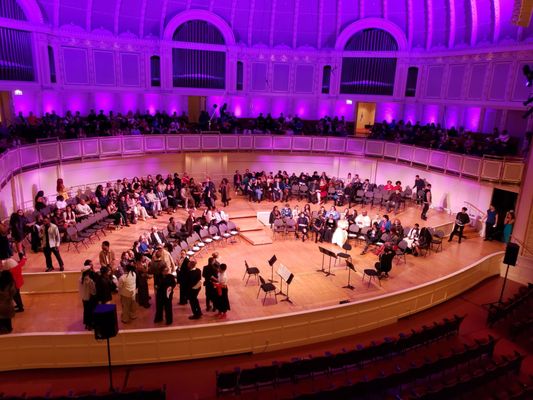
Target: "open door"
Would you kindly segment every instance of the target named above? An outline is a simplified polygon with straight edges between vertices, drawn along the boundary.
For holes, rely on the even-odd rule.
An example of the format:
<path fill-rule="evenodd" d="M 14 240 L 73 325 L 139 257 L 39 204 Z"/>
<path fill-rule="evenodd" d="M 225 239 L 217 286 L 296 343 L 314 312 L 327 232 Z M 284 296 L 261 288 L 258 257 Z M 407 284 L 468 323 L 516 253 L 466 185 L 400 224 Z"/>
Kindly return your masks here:
<path fill-rule="evenodd" d="M 373 125 L 375 121 L 376 107 L 376 103 L 358 102 L 356 107 L 355 124 L 355 136 L 368 136 L 369 132 L 369 126 Z"/>
<path fill-rule="evenodd" d="M 5 124 L 9 125 L 12 121 L 14 117 L 13 112 L 13 106 L 12 101 L 11 92 L 7 91 L 0 91 L 0 124 Z"/>
<path fill-rule="evenodd" d="M 206 96 L 188 96 L 188 117 L 190 122 L 194 123 L 198 123 L 200 114 L 201 112 L 206 110 Z"/>

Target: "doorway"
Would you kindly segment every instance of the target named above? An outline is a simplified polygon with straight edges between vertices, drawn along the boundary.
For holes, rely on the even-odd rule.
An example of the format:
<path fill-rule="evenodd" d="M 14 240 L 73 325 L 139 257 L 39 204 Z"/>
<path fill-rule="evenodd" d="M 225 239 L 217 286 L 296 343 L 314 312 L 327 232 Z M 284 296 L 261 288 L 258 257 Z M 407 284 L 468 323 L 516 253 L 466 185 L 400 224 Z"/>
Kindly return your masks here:
<path fill-rule="evenodd" d="M 206 96 L 188 96 L 188 117 L 190 122 L 195 123 L 199 123 L 199 117 L 201 112 L 206 110 Z"/>
<path fill-rule="evenodd" d="M 370 127 L 374 124 L 375 120 L 376 108 L 376 103 L 358 102 L 357 105 L 355 119 L 356 122 L 355 127 L 355 136 L 368 136 L 370 131 Z"/>
<path fill-rule="evenodd" d="M 511 210 L 516 210 L 516 205 L 518 194 L 514 192 L 506 190 L 494 188 L 491 200 L 491 204 L 496 208 L 498 216 L 498 224 L 497 229 L 499 233 L 503 232 L 504 219 L 507 212 Z"/>
<path fill-rule="evenodd" d="M 12 121 L 14 116 L 13 114 L 13 110 L 12 97 L 11 92 L 7 91 L 0 91 L 0 125 L 4 124 L 9 125 Z"/>

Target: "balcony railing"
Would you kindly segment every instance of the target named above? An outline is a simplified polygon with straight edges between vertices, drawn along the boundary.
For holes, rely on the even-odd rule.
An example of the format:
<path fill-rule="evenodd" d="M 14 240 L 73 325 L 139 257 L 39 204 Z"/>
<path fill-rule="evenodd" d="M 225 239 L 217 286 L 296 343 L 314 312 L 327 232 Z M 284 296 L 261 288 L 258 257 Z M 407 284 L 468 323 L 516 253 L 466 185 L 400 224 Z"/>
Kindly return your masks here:
<path fill-rule="evenodd" d="M 187 134 L 182 135 L 132 136 L 119 136 L 45 142 L 13 148 L 0 155 L 0 180 L 2 187 L 8 182 L 12 175 L 23 171 L 64 162 L 87 159 L 128 156 L 153 153 L 208 152 L 263 152 L 312 153 L 378 158 L 407 164 L 447 174 L 465 177 L 481 181 L 489 181 L 510 184 L 520 184 L 525 164 L 520 158 L 477 157 L 390 142 L 357 138 L 251 135 L 205 134 L 201 135 Z"/>

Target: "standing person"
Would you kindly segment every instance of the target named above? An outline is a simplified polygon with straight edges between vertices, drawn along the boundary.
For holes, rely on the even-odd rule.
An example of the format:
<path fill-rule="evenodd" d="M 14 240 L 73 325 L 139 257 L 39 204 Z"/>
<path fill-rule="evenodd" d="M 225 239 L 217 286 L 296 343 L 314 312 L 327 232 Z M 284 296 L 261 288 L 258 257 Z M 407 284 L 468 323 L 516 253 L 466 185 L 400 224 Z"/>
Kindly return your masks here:
<path fill-rule="evenodd" d="M 59 264 L 60 271 L 64 271 L 64 264 L 59 251 L 60 241 L 60 235 L 59 230 L 57 226 L 51 223 L 49 217 L 43 217 L 43 224 L 40 229 L 40 234 L 41 242 L 43 246 L 43 251 L 45 256 L 46 264 L 46 272 L 54 271 L 51 254 L 53 253 L 57 260 Z"/>
<path fill-rule="evenodd" d="M 218 271 L 218 267 L 215 263 L 216 259 L 212 256 L 213 257 L 209 257 L 207 265 L 204 266 L 202 272 L 202 276 L 204 280 L 203 284 L 205 288 L 206 302 L 206 311 L 210 311 L 213 307 L 213 311 L 217 310 L 216 303 L 216 289 L 212 278 L 216 278 Z"/>
<path fill-rule="evenodd" d="M 488 210 L 487 211 L 485 222 L 485 236 L 484 241 L 488 241 L 486 240 L 492 241 L 494 238 L 495 233 L 498 221 L 498 215 L 494 205 L 491 204 Z"/>
<path fill-rule="evenodd" d="M 228 280 L 226 272 L 228 266 L 224 263 L 222 263 L 217 276 L 212 278 L 215 285 L 217 289 L 217 294 L 216 307 L 218 311 L 217 316 L 221 318 L 226 318 L 226 314 L 229 309 L 230 311 L 230 306 L 228 294 L 228 288 L 227 284 Z"/>
<path fill-rule="evenodd" d="M 228 206 L 231 199 L 230 196 L 230 189 L 228 184 L 228 180 L 225 178 L 223 178 L 220 186 L 219 191 L 221 195 L 221 200 L 224 207 Z"/>
<path fill-rule="evenodd" d="M 97 302 L 101 304 L 107 304 L 111 302 L 112 298 L 112 293 L 116 290 L 116 286 L 112 278 L 110 268 L 103 266 L 105 267 L 101 267 L 99 274 L 95 274 L 95 280 L 96 294 Z"/>
<path fill-rule="evenodd" d="M 515 221 L 515 215 L 513 210 L 509 210 L 506 214 L 504 221 L 504 225 L 503 236 L 504 243 L 508 243 L 510 242 L 513 229 Z"/>
<path fill-rule="evenodd" d="M 457 213 L 455 222 L 453 230 L 449 238 L 448 242 L 451 242 L 455 234 L 456 236 L 456 233 L 459 237 L 458 243 L 461 243 L 463 236 L 464 227 L 469 223 L 470 223 L 470 219 L 466 207 L 463 207 L 461 211 L 462 212 Z"/>
<path fill-rule="evenodd" d="M 6 224 L 0 222 L 0 260 L 5 260 L 11 258 L 13 254 L 11 245 L 9 241 L 8 235 L 9 229 L 7 225 L 6 227 Z"/>
<path fill-rule="evenodd" d="M 176 285 L 175 277 L 170 272 L 170 268 L 165 266 L 162 271 L 162 276 L 156 292 L 156 313 L 154 323 L 162 322 L 163 318 L 163 313 L 164 311 L 166 325 L 171 325 L 173 321 L 172 301 L 173 295 L 173 291 Z"/>
<path fill-rule="evenodd" d="M 192 320 L 200 319 L 202 316 L 201 308 L 199 304 L 198 297 L 202 285 L 201 278 L 201 272 L 196 266 L 196 261 L 193 260 L 188 263 L 189 271 L 188 273 L 187 296 L 191 307 L 192 315 L 188 318 Z"/>
<path fill-rule="evenodd" d="M 206 181 L 203 188 L 202 195 L 202 199 L 204 202 L 205 206 L 209 209 L 211 209 L 215 204 L 215 192 L 216 190 L 215 185 L 210 179 L 210 177 L 206 177 Z"/>
<path fill-rule="evenodd" d="M 18 209 L 15 214 L 14 212 L 10 218 L 10 222 L 11 236 L 15 243 L 15 247 L 17 251 L 20 260 L 22 259 L 25 253 L 24 248 L 22 243 L 25 238 L 26 234 L 26 228 L 28 224 L 28 219 L 25 217 L 22 209 Z"/>
<path fill-rule="evenodd" d="M 427 220 L 427 213 L 429 209 L 432 202 L 431 184 L 427 184 L 424 190 L 423 201 L 423 209 L 421 215 L 421 219 L 423 220 Z"/>
<path fill-rule="evenodd" d="M 425 186 L 425 181 L 418 176 L 420 175 L 416 175 L 415 177 L 414 188 L 415 188 L 414 193 L 416 197 L 416 201 L 418 205 L 419 204 L 421 203 L 423 199 L 422 198 L 418 196 L 418 193 L 424 190 Z"/>
<path fill-rule="evenodd" d="M 15 309 L 13 305 L 15 293 L 16 293 L 16 286 L 12 274 L 8 271 L 0 271 L 0 334 L 4 334 L 11 333 L 13 329 L 11 320 L 15 315 Z"/>
<path fill-rule="evenodd" d="M 137 280 L 136 284 L 137 286 L 137 303 L 141 306 L 145 308 L 150 308 L 150 300 L 148 284 L 148 270 L 147 259 L 142 253 L 136 253 L 135 256 L 135 261 L 134 263 L 136 272 Z"/>
<path fill-rule="evenodd" d="M 118 291 L 120 298 L 122 308 L 121 317 L 121 321 L 126 324 L 132 320 L 136 319 L 135 311 L 136 307 L 135 300 L 137 275 L 135 271 L 135 266 L 131 264 L 128 264 L 125 272 L 119 279 L 118 284 Z"/>
<path fill-rule="evenodd" d="M 10 272 L 13 278 L 15 284 L 16 292 L 13 297 L 14 297 L 15 306 L 15 312 L 24 312 L 24 307 L 21 296 L 20 290 L 24 282 L 22 273 L 22 269 L 26 262 L 27 259 L 24 255 L 23 258 L 18 262 L 11 258 L 2 261 L 0 266 L 0 270 L 6 270 Z"/>
<path fill-rule="evenodd" d="M 188 289 L 187 289 L 189 273 L 189 265 L 190 259 L 187 254 L 186 250 L 181 250 L 180 255 L 178 262 L 180 265 L 178 276 L 178 282 L 180 286 L 180 292 L 179 305 L 186 305 L 188 300 Z"/>
<path fill-rule="evenodd" d="M 86 330 L 93 330 L 93 313 L 97 304 L 96 293 L 96 286 L 93 279 L 94 275 L 93 265 L 91 260 L 86 260 L 81 271 L 82 273 L 79 285 L 79 291 L 83 306 L 83 322 Z"/>

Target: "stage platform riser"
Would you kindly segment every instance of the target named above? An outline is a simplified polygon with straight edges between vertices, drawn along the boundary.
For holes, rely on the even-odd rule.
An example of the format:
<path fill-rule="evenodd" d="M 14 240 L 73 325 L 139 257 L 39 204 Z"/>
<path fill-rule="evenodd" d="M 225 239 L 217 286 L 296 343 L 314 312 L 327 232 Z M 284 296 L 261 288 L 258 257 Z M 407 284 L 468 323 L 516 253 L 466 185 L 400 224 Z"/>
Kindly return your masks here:
<path fill-rule="evenodd" d="M 491 276 L 499 275 L 502 267 L 503 252 L 496 252 L 450 275 L 410 289 L 366 300 L 309 311 L 257 319 L 206 325 L 153 329 L 144 329 L 124 331 L 111 340 L 113 364 L 122 365 L 187 360 L 243 353 L 261 353 L 316 343 L 371 330 L 395 322 L 399 319 L 432 307 L 460 294 Z M 92 333 L 41 333 L 37 334 L 16 334 L 0 337 L 0 353 L 2 357 L 1 371 L 40 368 L 58 368 L 100 366 L 107 365 L 106 350 L 103 342 L 96 342 Z"/>

